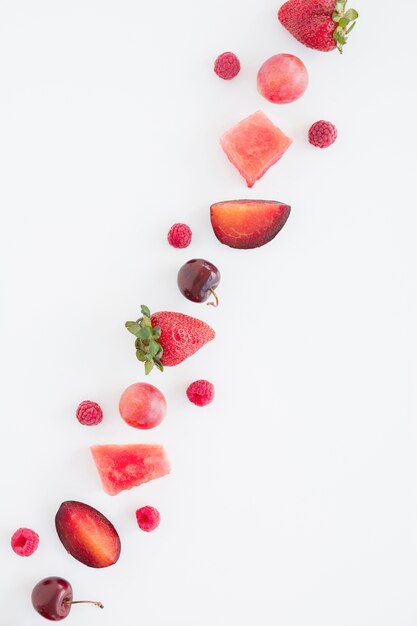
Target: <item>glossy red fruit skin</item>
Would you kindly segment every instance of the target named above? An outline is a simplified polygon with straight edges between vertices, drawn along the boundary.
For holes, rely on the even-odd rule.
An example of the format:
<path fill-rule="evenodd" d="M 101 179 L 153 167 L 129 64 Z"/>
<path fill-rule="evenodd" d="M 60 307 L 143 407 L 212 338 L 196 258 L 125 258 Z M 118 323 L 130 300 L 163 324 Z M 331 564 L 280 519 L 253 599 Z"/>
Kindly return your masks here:
<path fill-rule="evenodd" d="M 303 62 L 296 56 L 289 54 L 277 54 L 265 61 L 259 70 L 257 77 L 257 85 L 259 93 L 270 102 L 280 104 L 286 104 L 294 102 L 304 94 L 308 85 L 308 72 Z"/>
<path fill-rule="evenodd" d="M 179 270 L 177 280 L 178 286 L 182 294 L 189 300 L 196 303 L 200 303 L 204 302 L 212 295 L 210 289 L 216 289 L 219 284 L 221 278 L 220 273 L 216 266 L 209 262 L 203 259 L 192 259 L 183 265 Z"/>
<path fill-rule="evenodd" d="M 119 411 L 122 418 L 129 426 L 139 429 L 151 429 L 159 425 L 163 420 L 167 411 L 167 405 L 166 400 L 161 391 L 151 384 L 143 383 L 134 383 L 124 390 L 119 402 Z"/>
<path fill-rule="evenodd" d="M 73 597 L 73 593 L 71 584 L 63 578 L 57 577 L 49 577 L 40 581 L 33 589 L 31 598 L 34 609 L 43 617 L 51 621 L 59 621 L 67 617 L 71 609 Z"/>
<path fill-rule="evenodd" d="M 101 513 L 96 509 L 84 503 L 76 501 L 67 501 L 62 503 L 56 515 L 55 523 L 58 536 L 66 550 L 77 560 L 91 568 L 104 568 L 114 564 L 119 558 L 121 550 L 121 544 L 119 536 L 113 524 Z"/>

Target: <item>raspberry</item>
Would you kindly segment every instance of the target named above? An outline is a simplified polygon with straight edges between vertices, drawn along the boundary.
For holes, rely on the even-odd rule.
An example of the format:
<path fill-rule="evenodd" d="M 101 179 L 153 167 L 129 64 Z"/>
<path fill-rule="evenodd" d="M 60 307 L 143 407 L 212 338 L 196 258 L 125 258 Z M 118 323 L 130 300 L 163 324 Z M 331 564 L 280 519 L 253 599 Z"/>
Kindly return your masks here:
<path fill-rule="evenodd" d="M 221 78 L 225 80 L 229 80 L 234 78 L 240 71 L 241 67 L 240 62 L 238 58 L 234 53 L 230 52 L 225 52 L 218 56 L 214 65 L 214 70 L 217 75 Z"/>
<path fill-rule="evenodd" d="M 39 537 L 37 533 L 30 529 L 26 528 L 19 528 L 13 535 L 11 539 L 11 546 L 14 552 L 20 556 L 26 557 L 30 556 L 37 550 L 39 543 Z"/>
<path fill-rule="evenodd" d="M 95 402 L 87 400 L 82 402 L 78 407 L 76 412 L 76 416 L 78 420 L 82 425 L 91 426 L 96 425 L 102 422 L 103 418 L 103 413 L 101 407 Z"/>
<path fill-rule="evenodd" d="M 338 132 L 336 126 L 330 122 L 323 120 L 321 120 L 314 123 L 311 127 L 309 131 L 309 140 L 310 144 L 320 148 L 324 148 L 328 147 L 334 143 L 337 138 Z"/>
<path fill-rule="evenodd" d="M 160 515 L 159 511 L 155 508 L 151 506 L 144 506 L 136 511 L 136 517 L 139 528 L 145 532 L 149 532 L 155 530 L 158 526 L 160 522 Z"/>
<path fill-rule="evenodd" d="M 188 399 L 193 403 L 198 406 L 204 406 L 212 402 L 214 398 L 215 392 L 214 385 L 210 382 L 206 380 L 197 380 L 189 385 L 186 392 Z"/>
<path fill-rule="evenodd" d="M 184 248 L 188 247 L 191 242 L 192 236 L 192 232 L 188 225 L 180 223 L 175 223 L 171 228 L 168 233 L 167 237 L 169 244 L 175 248 Z"/>

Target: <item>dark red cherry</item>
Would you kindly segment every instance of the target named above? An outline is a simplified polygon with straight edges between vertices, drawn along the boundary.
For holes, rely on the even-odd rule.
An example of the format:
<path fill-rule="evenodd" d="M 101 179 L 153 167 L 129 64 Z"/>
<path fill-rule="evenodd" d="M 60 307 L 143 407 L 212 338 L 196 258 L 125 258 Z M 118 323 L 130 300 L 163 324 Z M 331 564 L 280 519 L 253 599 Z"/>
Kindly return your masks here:
<path fill-rule="evenodd" d="M 71 602 L 73 598 L 72 588 L 69 582 L 64 579 L 57 577 L 50 577 L 42 580 L 35 586 L 32 592 L 32 603 L 36 611 L 45 618 L 54 621 L 58 621 L 64 619 L 69 613 L 71 609 Z"/>
<path fill-rule="evenodd" d="M 218 298 L 214 291 L 220 281 L 220 273 L 216 266 L 209 262 L 203 259 L 192 259 L 183 265 L 179 270 L 177 280 L 179 289 L 184 296 L 191 301 L 199 303 L 204 302 L 213 294 L 215 301 L 207 303 L 217 306 L 218 302 Z"/>
<path fill-rule="evenodd" d="M 38 613 L 47 619 L 53 621 L 59 621 L 67 617 L 73 604 L 85 603 L 91 603 L 88 601 L 73 601 L 73 593 L 71 584 L 63 578 L 57 577 L 49 577 L 42 580 L 33 588 L 32 595 L 32 602 L 33 606 Z M 90 602 L 93 604 L 103 609 L 103 604 L 98 602 Z"/>

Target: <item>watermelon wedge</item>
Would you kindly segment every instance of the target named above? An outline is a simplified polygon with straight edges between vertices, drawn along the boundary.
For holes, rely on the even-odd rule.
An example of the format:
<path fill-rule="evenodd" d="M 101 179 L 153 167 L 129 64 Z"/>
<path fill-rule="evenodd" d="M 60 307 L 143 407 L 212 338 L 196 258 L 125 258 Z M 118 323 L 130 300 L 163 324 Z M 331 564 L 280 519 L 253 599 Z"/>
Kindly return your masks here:
<path fill-rule="evenodd" d="M 262 111 L 257 111 L 223 134 L 220 140 L 221 145 L 228 158 L 245 179 L 249 188 L 264 175 L 267 170 L 280 159 L 292 143 L 292 139 L 286 136 L 279 128 L 274 125 Z"/>
<path fill-rule="evenodd" d="M 164 449 L 161 445 L 151 444 L 130 444 L 128 445 L 100 445 L 91 447 L 91 452 L 99 473 L 104 490 L 108 495 L 115 495 L 121 492 L 163 476 L 170 472 L 170 465 Z"/>

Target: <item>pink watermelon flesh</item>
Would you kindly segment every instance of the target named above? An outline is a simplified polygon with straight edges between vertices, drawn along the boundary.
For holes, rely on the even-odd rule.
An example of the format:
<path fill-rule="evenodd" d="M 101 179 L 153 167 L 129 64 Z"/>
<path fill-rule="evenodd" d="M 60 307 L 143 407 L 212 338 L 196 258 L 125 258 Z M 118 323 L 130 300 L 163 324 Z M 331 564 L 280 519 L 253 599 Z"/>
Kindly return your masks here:
<path fill-rule="evenodd" d="M 91 451 L 101 479 L 104 491 L 110 495 L 115 495 L 123 491 L 163 476 L 170 472 L 170 465 L 163 446 L 154 444 L 132 444 L 128 445 L 100 445 L 91 447 Z"/>
<path fill-rule="evenodd" d="M 220 139 L 220 143 L 228 158 L 245 179 L 250 189 L 256 181 L 260 179 L 269 168 L 280 159 L 292 143 L 292 139 L 286 136 L 279 128 L 274 125 L 262 111 L 257 111 L 226 132 Z"/>

